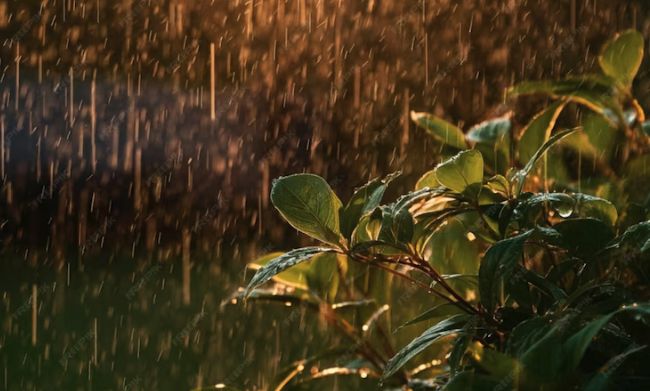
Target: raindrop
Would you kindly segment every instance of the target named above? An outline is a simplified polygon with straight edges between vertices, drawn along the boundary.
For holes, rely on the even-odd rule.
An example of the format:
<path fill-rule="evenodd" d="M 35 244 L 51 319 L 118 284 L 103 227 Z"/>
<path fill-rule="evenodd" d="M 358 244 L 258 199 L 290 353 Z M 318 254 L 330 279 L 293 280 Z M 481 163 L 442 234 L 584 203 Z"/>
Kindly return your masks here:
<path fill-rule="evenodd" d="M 572 215 L 573 211 L 573 206 L 565 205 L 563 204 L 558 207 L 557 210 L 560 216 L 564 218 L 567 218 Z"/>

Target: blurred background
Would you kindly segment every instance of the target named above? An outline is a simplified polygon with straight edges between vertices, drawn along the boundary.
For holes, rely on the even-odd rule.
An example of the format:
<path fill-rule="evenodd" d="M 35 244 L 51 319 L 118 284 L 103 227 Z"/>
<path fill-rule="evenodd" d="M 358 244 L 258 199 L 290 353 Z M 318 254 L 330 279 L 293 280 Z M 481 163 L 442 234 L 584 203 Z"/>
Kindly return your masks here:
<path fill-rule="evenodd" d="M 505 89 L 524 79 L 554 79 L 596 70 L 598 52 L 605 41 L 623 29 L 636 28 L 650 43 L 650 3 L 644 0 L 358 0 L 0 0 L 0 298 L 0 390 L 184 390 L 221 383 L 248 390 L 263 390 L 282 368 L 338 341 L 325 324 L 287 306 L 221 305 L 251 277 L 244 264 L 264 254 L 312 244 L 283 221 L 268 199 L 273 178 L 306 171 L 324 177 L 345 204 L 357 186 L 395 171 L 404 172 L 385 197 L 389 201 L 413 188 L 418 178 L 441 160 L 434 143 L 409 121 L 409 110 L 432 112 L 465 128 L 515 108 L 503 104 Z M 647 53 L 633 91 L 645 111 L 650 110 L 650 79 Z M 376 381 L 330 379 L 312 385 L 324 389 L 375 389 Z M 432 305 L 433 298 L 417 293 L 409 297 L 411 316 Z M 398 306 L 391 311 L 391 329 L 410 315 Z M 404 287 L 386 286 L 386 301 L 392 301 Z M 392 335 L 400 348 L 414 335 Z"/>

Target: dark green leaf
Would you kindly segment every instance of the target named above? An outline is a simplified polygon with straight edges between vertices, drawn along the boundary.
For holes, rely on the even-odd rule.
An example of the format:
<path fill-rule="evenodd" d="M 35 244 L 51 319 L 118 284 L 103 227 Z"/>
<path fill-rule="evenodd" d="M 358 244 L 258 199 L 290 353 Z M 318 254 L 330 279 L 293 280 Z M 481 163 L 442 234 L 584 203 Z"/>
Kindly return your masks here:
<path fill-rule="evenodd" d="M 457 305 L 450 303 L 445 303 L 437 306 L 423 313 L 399 327 L 394 331 L 396 332 L 405 327 L 427 320 L 432 319 L 439 318 L 452 315 L 463 314 L 464 310 L 460 309 Z"/>
<path fill-rule="evenodd" d="M 342 239 L 339 226 L 339 211 L 342 207 L 341 202 L 330 188 L 326 181 L 318 176 L 310 174 L 298 174 L 274 180 L 271 192 L 271 199 L 274 205 L 286 220 L 296 229 L 318 240 L 337 246 L 342 246 Z"/>
<path fill-rule="evenodd" d="M 517 265 L 522 255 L 524 244 L 533 231 L 529 231 L 522 234 L 501 241 L 495 244 L 488 249 L 481 263 L 479 273 L 479 290 L 482 304 L 487 313 L 491 315 L 496 307 L 501 289 L 504 281 L 508 279 Z"/>
<path fill-rule="evenodd" d="M 564 299 L 566 295 L 563 290 L 559 288 L 548 280 L 542 276 L 531 270 L 526 270 L 522 275 L 524 279 L 533 286 L 553 299 L 554 302 Z"/>
<path fill-rule="evenodd" d="M 619 309 L 595 321 L 590 322 L 579 331 L 570 337 L 563 346 L 563 357 L 565 358 L 563 368 L 566 373 L 570 373 L 575 370 L 582 359 L 585 352 L 600 329 L 604 327 L 613 317 L 619 313 L 628 311 L 641 312 L 646 314 L 650 314 L 650 305 L 646 304 L 645 305 L 629 306 Z"/>
<path fill-rule="evenodd" d="M 425 113 L 418 113 L 411 110 L 411 118 L 415 123 L 437 139 L 458 149 L 464 150 L 468 148 L 465 139 L 463 132 L 457 127 L 431 114 Z"/>
<path fill-rule="evenodd" d="M 536 316 L 521 323 L 513 329 L 507 341 L 505 353 L 509 356 L 517 358 L 521 356 L 540 339 L 547 334 L 551 326 L 551 322 L 549 318 Z"/>
<path fill-rule="evenodd" d="M 638 346 L 632 345 L 622 353 L 613 357 L 600 369 L 598 371 L 582 389 L 584 391 L 605 391 L 609 389 L 610 379 L 617 369 L 628 356 L 641 350 L 646 348 L 646 346 Z"/>
<path fill-rule="evenodd" d="M 612 227 L 616 222 L 618 218 L 618 213 L 615 206 L 610 202 L 604 199 L 597 197 L 580 193 L 573 194 L 573 196 L 576 201 L 575 210 L 583 216 L 595 218 Z"/>
<path fill-rule="evenodd" d="M 588 218 L 580 218 L 578 219 L 568 219 L 555 224 L 553 227 L 561 236 L 558 242 L 550 241 L 551 244 L 557 245 L 569 251 L 569 255 L 580 257 L 590 257 L 602 249 L 615 237 L 611 227 L 599 220 Z"/>
<path fill-rule="evenodd" d="M 345 238 L 350 239 L 353 232 L 362 216 L 374 210 L 380 203 L 389 182 L 396 178 L 401 173 L 397 173 L 387 176 L 384 180 L 376 179 L 372 180 L 367 184 L 356 190 L 345 208 L 341 209 L 340 217 L 341 225 L 341 232 Z"/>
<path fill-rule="evenodd" d="M 389 243 L 402 244 L 406 244 L 410 242 L 413 236 L 414 228 L 414 221 L 413 217 L 407 208 L 396 209 L 396 207 L 391 205 L 381 207 L 382 213 L 381 227 L 378 238 L 381 241 L 385 241 Z"/>
<path fill-rule="evenodd" d="M 382 380 L 389 378 L 408 362 L 412 358 L 424 350 L 439 339 L 445 336 L 461 332 L 463 331 L 460 327 L 470 319 L 470 315 L 466 314 L 455 315 L 441 322 L 427 330 L 420 336 L 416 338 L 403 349 L 401 350 L 392 358 L 387 363 L 382 376 Z"/>
<path fill-rule="evenodd" d="M 470 342 L 477 332 L 473 329 L 466 331 L 468 332 L 459 335 L 454 341 L 451 348 L 449 355 L 448 361 L 450 369 L 452 376 L 455 374 L 458 368 L 461 363 L 462 359 L 466 352 Z"/>

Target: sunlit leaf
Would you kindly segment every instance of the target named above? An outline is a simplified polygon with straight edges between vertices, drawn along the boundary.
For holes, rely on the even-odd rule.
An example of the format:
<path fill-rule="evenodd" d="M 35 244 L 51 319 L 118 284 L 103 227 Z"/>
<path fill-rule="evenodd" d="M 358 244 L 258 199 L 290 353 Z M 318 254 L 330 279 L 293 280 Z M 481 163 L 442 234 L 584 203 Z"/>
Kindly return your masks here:
<path fill-rule="evenodd" d="M 500 175 L 496 175 L 488 180 L 487 185 L 492 191 L 502 193 L 506 195 L 510 195 L 510 184 L 504 176 Z"/>
<path fill-rule="evenodd" d="M 470 128 L 466 136 L 466 140 L 473 142 L 480 142 L 492 144 L 507 143 L 509 140 L 511 128 L 511 121 L 509 116 L 502 117 L 491 119 L 478 124 Z"/>
<path fill-rule="evenodd" d="M 473 360 L 484 370 L 488 373 L 496 377 L 503 379 L 509 379 L 508 383 L 511 383 L 516 386 L 518 380 L 522 380 L 523 375 L 523 371 L 517 360 L 504 354 L 490 348 L 486 348 L 478 342 L 473 342 L 469 347 Z"/>
<path fill-rule="evenodd" d="M 431 170 L 423 175 L 418 181 L 415 188 L 417 190 L 421 190 L 425 188 L 434 188 L 440 186 L 440 185 L 436 178 L 435 174 L 435 170 Z"/>
<path fill-rule="evenodd" d="M 555 125 L 557 118 L 566 105 L 567 100 L 561 100 L 556 102 L 535 116 L 524 129 L 518 145 L 519 161 L 526 164 L 534 157 L 536 153 L 548 140 Z"/>
<path fill-rule="evenodd" d="M 342 207 L 341 202 L 323 178 L 310 174 L 297 174 L 274 180 L 271 192 L 271 199 L 274 205 L 286 220 L 296 229 L 318 240 L 337 246 L 342 246 L 342 239 L 339 224 L 339 211 Z"/>
<path fill-rule="evenodd" d="M 436 177 L 439 183 L 447 188 L 459 193 L 463 194 L 472 199 L 477 199 L 480 193 L 482 187 L 483 171 L 483 160 L 480 152 L 473 150 L 461 152 L 452 158 L 436 167 Z"/>
<path fill-rule="evenodd" d="M 273 280 L 279 283 L 296 288 L 305 290 L 308 289 L 306 284 L 307 280 L 306 274 L 309 268 L 306 263 L 302 263 L 294 267 L 290 268 L 274 276 Z M 258 270 L 271 261 L 285 254 L 284 252 L 272 252 L 257 259 L 248 265 L 248 269 L 257 271 Z"/>
<path fill-rule="evenodd" d="M 533 167 L 535 163 L 539 158 L 543 156 L 546 151 L 552 146 L 563 138 L 574 132 L 576 129 L 572 129 L 566 130 L 556 134 L 549 139 L 544 144 L 533 156 L 524 168 L 515 174 L 515 178 L 518 182 L 516 195 L 520 194 L 528 174 Z"/>
<path fill-rule="evenodd" d="M 244 296 L 248 296 L 253 289 L 263 284 L 271 279 L 275 276 L 289 268 L 310 259 L 316 255 L 326 252 L 330 252 L 335 251 L 330 248 L 308 247 L 307 248 L 295 249 L 272 260 L 257 271 L 245 291 Z"/>
<path fill-rule="evenodd" d="M 435 138 L 458 149 L 464 150 L 468 148 L 465 140 L 465 136 L 459 128 L 431 114 L 411 111 L 411 119 L 419 126 L 424 129 Z"/>
<path fill-rule="evenodd" d="M 617 79 L 627 88 L 631 88 L 632 82 L 638 71 L 643 57 L 644 38 L 637 30 L 628 30 L 618 34 L 606 44 L 598 58 L 601 67 L 605 74 Z"/>

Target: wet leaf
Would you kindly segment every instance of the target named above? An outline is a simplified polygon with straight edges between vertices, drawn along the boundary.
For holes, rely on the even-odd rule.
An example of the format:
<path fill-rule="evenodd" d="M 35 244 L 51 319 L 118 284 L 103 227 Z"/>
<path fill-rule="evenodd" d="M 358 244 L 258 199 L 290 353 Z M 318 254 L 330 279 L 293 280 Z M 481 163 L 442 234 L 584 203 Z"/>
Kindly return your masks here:
<path fill-rule="evenodd" d="M 458 149 L 464 150 L 468 148 L 468 147 L 465 141 L 465 136 L 461 130 L 457 127 L 431 114 L 411 111 L 411 119 L 419 126 L 424 129 L 435 138 Z"/>
<path fill-rule="evenodd" d="M 463 332 L 462 325 L 466 323 L 471 317 L 467 314 L 461 314 L 452 316 L 432 327 L 416 338 L 403 349 L 401 350 L 392 358 L 387 363 L 382 376 L 382 381 L 392 376 L 412 358 L 424 350 L 440 338 L 453 334 Z"/>
<path fill-rule="evenodd" d="M 561 100 L 556 102 L 535 116 L 524 129 L 518 145 L 519 161 L 526 165 L 534 157 L 536 153 L 548 140 L 555 125 L 557 118 L 566 105 L 567 100 Z"/>
<path fill-rule="evenodd" d="M 339 247 L 343 246 L 339 223 L 339 211 L 342 207 L 342 203 L 330 188 L 326 181 L 321 177 L 310 174 L 297 174 L 274 180 L 271 192 L 271 199 L 274 205 L 286 220 L 296 229 L 323 242 Z"/>
<path fill-rule="evenodd" d="M 482 305 L 485 309 L 487 313 L 491 315 L 495 310 L 500 292 L 503 285 L 503 281 L 507 280 L 517 265 L 523 253 L 523 248 L 524 244 L 533 231 L 529 231 L 522 234 L 498 242 L 490 247 L 487 251 L 481 263 L 479 273 L 479 289 Z"/>
<path fill-rule="evenodd" d="M 397 177 L 402 173 L 398 173 L 387 176 L 385 179 L 375 179 L 355 191 L 348 203 L 340 212 L 341 232 L 345 238 L 350 239 L 353 232 L 362 216 L 374 210 L 380 203 L 389 182 Z"/>
<path fill-rule="evenodd" d="M 556 134 L 546 141 L 542 147 L 535 153 L 531 159 L 524 168 L 515 174 L 515 178 L 518 182 L 516 195 L 521 194 L 525 180 L 528 174 L 538 159 L 543 156 L 546 151 L 552 146 L 563 138 L 574 132 L 578 128 L 574 128 L 560 132 Z"/>
<path fill-rule="evenodd" d="M 275 276 L 289 268 L 310 259 L 316 255 L 326 252 L 330 252 L 335 251 L 330 248 L 308 247 L 307 248 L 295 249 L 272 260 L 258 270 L 244 292 L 244 296 L 247 297 L 253 289 L 261 285 L 270 280 Z"/>
<path fill-rule="evenodd" d="M 461 152 L 452 158 L 441 164 L 435 170 L 437 179 L 439 183 L 447 188 L 464 195 L 474 200 L 478 199 L 482 187 L 483 171 L 483 160 L 480 152 L 473 150 Z"/>
<path fill-rule="evenodd" d="M 417 190 L 421 190 L 425 188 L 434 188 L 440 186 L 440 185 L 436 178 L 435 174 L 435 170 L 431 170 L 423 175 L 418 181 L 415 188 Z"/>
<path fill-rule="evenodd" d="M 631 88 L 632 82 L 638 71 L 643 57 L 644 38 L 637 30 L 628 30 L 618 34 L 605 45 L 598 59 L 601 67 L 604 73 L 620 81 L 626 88 Z"/>

